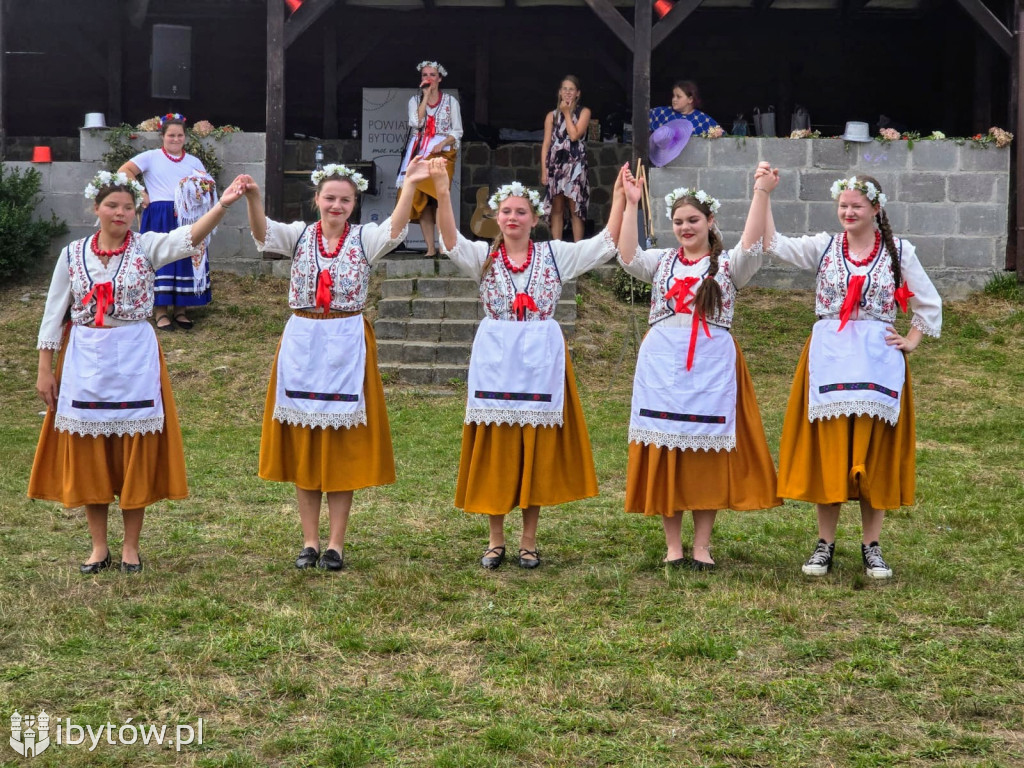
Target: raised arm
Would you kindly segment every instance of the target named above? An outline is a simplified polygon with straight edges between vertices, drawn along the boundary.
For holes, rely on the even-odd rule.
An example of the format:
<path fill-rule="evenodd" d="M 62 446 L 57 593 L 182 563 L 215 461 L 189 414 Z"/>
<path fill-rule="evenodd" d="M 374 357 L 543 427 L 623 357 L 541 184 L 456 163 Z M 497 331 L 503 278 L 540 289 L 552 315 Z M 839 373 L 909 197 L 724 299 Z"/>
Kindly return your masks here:
<path fill-rule="evenodd" d="M 191 227 L 191 240 L 193 244 L 198 244 L 211 234 L 224 217 L 231 205 L 246 194 L 246 179 L 251 178 L 244 175 L 238 175 L 222 193 L 217 203 Z"/>
<path fill-rule="evenodd" d="M 437 202 L 437 225 L 445 252 L 455 249 L 458 237 L 458 231 L 450 195 L 450 182 L 447 172 L 447 161 L 443 158 L 433 158 L 425 162 L 428 166 L 429 174 L 434 183 Z"/>
<path fill-rule="evenodd" d="M 396 239 L 409 222 L 416 184 L 430 176 L 429 163 L 422 156 L 412 157 L 407 167 L 399 197 L 391 217 L 390 238 Z"/>
<path fill-rule="evenodd" d="M 241 177 L 246 201 L 249 226 L 253 239 L 258 243 L 265 243 L 267 235 L 267 219 L 259 188 L 251 176 L 246 175 Z"/>
<path fill-rule="evenodd" d="M 625 202 L 617 244 L 619 255 L 623 263 L 627 265 L 631 264 L 636 254 L 639 245 L 638 240 L 638 207 L 643 191 L 642 182 L 635 178 L 627 165 L 621 169 L 619 176 Z"/>
<path fill-rule="evenodd" d="M 626 198 L 624 190 L 624 182 L 623 171 L 628 169 L 628 164 L 625 164 L 616 178 L 613 188 L 613 199 L 608 218 L 606 223 L 606 227 L 613 241 L 617 241 L 619 237 L 623 221 L 624 212 L 626 204 Z"/>
<path fill-rule="evenodd" d="M 772 169 L 768 162 L 760 162 L 755 172 L 752 198 L 741 240 L 743 250 L 749 250 L 762 240 L 765 234 L 770 208 L 770 194 L 777 186 L 779 182 L 779 173 L 777 169 Z"/>

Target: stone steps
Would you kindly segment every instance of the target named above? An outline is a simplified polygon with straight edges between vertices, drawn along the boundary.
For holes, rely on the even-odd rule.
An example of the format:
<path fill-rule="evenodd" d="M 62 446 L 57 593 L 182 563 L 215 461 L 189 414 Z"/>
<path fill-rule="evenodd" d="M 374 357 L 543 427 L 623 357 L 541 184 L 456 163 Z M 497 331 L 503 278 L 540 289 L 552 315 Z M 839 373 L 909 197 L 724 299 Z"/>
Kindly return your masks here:
<path fill-rule="evenodd" d="M 460 276 L 442 275 L 424 268 L 428 275 L 408 274 L 383 279 L 374 328 L 377 339 L 379 367 L 386 380 L 419 385 L 447 384 L 467 380 L 469 359 L 476 330 L 484 315 L 476 281 Z M 571 338 L 575 331 L 576 309 L 576 284 L 570 283 L 564 286 L 555 314 L 566 337 Z M 389 262 L 386 274 L 391 274 Z M 405 263 L 416 261 L 408 258 Z"/>

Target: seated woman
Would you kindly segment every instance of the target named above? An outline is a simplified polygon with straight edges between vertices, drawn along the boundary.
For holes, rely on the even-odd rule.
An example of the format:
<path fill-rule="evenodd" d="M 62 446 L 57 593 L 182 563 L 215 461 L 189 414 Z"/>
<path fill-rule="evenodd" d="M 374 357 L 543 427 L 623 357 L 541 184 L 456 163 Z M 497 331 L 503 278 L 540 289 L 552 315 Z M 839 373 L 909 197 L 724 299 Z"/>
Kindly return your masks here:
<path fill-rule="evenodd" d="M 701 104 L 698 87 L 693 81 L 684 80 L 676 83 L 673 87 L 671 105 L 652 108 L 649 112 L 649 131 L 652 132 L 659 127 L 677 119 L 687 119 L 693 124 L 695 134 L 701 135 L 718 126 L 716 121 L 698 108 Z"/>

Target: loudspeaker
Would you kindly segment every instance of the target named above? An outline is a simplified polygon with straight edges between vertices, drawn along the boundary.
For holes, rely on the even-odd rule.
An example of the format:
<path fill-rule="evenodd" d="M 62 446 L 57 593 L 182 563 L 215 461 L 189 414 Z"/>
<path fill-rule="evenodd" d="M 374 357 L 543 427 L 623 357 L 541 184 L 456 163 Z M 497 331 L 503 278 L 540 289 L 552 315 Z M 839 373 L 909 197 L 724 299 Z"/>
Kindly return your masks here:
<path fill-rule="evenodd" d="M 191 67 L 191 26 L 155 24 L 152 29 L 151 84 L 151 94 L 152 98 L 190 99 Z"/>

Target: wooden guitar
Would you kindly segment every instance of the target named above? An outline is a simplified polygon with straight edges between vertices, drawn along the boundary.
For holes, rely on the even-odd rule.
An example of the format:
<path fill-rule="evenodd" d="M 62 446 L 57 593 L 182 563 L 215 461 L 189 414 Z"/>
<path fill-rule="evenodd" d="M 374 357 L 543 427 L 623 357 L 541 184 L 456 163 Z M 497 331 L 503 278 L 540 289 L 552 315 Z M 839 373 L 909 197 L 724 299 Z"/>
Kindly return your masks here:
<path fill-rule="evenodd" d="M 488 202 L 490 195 L 489 187 L 479 187 L 476 194 L 476 207 L 471 216 L 470 229 L 475 235 L 483 239 L 493 240 L 500 232 L 495 216 L 495 212 L 489 207 Z"/>

